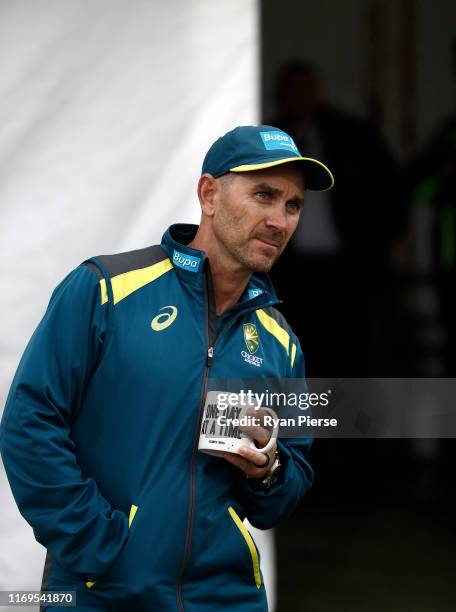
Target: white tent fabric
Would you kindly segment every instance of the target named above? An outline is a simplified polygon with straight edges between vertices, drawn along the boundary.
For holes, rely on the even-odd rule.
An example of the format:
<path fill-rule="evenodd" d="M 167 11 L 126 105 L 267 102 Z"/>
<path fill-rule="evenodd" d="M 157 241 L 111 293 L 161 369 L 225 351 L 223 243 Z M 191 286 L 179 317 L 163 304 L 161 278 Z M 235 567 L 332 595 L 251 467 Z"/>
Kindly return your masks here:
<path fill-rule="evenodd" d="M 0 396 L 2 406 L 23 349 L 43 313 L 53 289 L 72 268 L 91 255 L 119 252 L 156 243 L 168 225 L 175 221 L 199 222 L 199 209 L 195 190 L 203 156 L 213 139 L 236 125 L 258 121 L 258 0 L 173 0 L 169 2 L 138 0 L 131 4 L 120 0 L 17 0 L 0 3 L 0 198 L 1 222 L 2 328 Z M 18 513 L 3 468 L 0 473 L 2 520 L 0 524 L 0 589 L 39 589 L 45 550 L 34 541 L 33 532 Z M 265 582 L 273 585 L 271 536 L 252 529 L 262 552 Z M 270 591 L 271 610 L 275 595 Z"/>

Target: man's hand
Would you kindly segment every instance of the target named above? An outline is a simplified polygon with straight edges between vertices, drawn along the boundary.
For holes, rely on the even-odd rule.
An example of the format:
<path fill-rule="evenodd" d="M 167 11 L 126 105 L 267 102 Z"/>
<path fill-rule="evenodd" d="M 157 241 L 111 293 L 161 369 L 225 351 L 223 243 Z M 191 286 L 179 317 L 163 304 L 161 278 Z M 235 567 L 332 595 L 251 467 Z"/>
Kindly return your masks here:
<path fill-rule="evenodd" d="M 246 446 L 241 446 L 237 453 L 233 453 L 225 452 L 223 455 L 226 460 L 240 469 L 247 477 L 255 479 L 261 479 L 265 477 L 273 465 L 276 448 L 275 442 L 272 447 L 267 453 L 269 460 L 267 460 L 266 453 L 260 452 Z M 267 445 L 271 437 L 272 428 L 268 428 L 262 425 L 256 426 L 240 426 L 241 431 L 253 439 L 258 447 L 262 448 Z M 261 423 L 264 416 L 269 414 L 263 410 L 257 410 L 249 408 L 246 412 L 248 416 L 255 417 Z"/>

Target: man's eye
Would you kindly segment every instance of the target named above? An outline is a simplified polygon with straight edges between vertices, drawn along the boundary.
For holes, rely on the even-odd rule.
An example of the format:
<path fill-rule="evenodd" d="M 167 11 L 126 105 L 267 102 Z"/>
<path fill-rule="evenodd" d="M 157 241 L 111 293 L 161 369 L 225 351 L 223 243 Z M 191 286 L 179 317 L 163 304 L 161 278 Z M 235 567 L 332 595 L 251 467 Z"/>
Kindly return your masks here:
<path fill-rule="evenodd" d="M 287 204 L 288 208 L 293 210 L 295 212 L 299 212 L 300 208 L 301 208 L 299 203 L 295 202 L 288 202 Z"/>
<path fill-rule="evenodd" d="M 261 199 L 265 199 L 269 197 L 270 196 L 270 192 L 266 191 L 258 191 L 260 192 L 256 192 L 255 196 L 256 195 Z"/>

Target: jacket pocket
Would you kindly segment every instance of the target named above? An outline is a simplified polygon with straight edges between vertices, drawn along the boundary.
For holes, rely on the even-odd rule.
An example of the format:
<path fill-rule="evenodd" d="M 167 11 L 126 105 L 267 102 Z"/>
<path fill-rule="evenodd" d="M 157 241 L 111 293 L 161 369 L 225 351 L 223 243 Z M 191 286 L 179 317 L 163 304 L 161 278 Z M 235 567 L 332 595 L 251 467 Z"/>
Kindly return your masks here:
<path fill-rule="evenodd" d="M 256 546 L 251 535 L 238 515 L 232 506 L 228 506 L 228 511 L 231 517 L 244 539 L 248 547 L 251 558 L 254 580 L 257 587 L 259 589 L 262 583 L 261 578 L 259 558 Z"/>
<path fill-rule="evenodd" d="M 132 504 L 130 508 L 129 517 L 129 524 L 128 522 L 129 528 L 130 528 L 132 524 L 139 506 Z M 86 583 L 87 588 L 92 588 L 94 584 L 95 585 L 97 581 L 96 580 L 94 581 L 86 581 L 85 585 Z M 116 563 L 117 559 L 115 559 L 115 560 L 111 566 L 110 570 L 115 563 Z M 124 549 L 127 544 L 128 543 L 126 543 L 123 550 L 121 552 L 119 556 L 122 554 Z M 108 572 L 110 571 L 109 569 Z"/>

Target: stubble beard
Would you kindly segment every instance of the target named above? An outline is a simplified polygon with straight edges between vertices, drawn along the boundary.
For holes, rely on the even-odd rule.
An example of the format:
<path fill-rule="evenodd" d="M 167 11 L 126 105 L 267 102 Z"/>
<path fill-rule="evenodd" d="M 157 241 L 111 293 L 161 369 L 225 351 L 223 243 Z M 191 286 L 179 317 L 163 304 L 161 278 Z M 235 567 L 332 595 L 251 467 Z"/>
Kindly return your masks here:
<path fill-rule="evenodd" d="M 223 212 L 214 228 L 215 234 L 227 253 L 236 261 L 253 273 L 267 273 L 271 268 L 282 252 L 284 247 L 280 245 L 278 253 L 273 256 L 262 255 L 258 253 L 254 253 L 252 242 L 255 236 L 249 236 L 243 238 L 244 231 L 242 219 L 230 214 L 228 202 L 224 202 L 222 210 Z"/>
<path fill-rule="evenodd" d="M 219 234 L 219 239 L 225 249 L 230 255 L 236 261 L 253 273 L 266 273 L 270 270 L 282 251 L 282 247 L 278 254 L 274 256 L 261 255 L 261 254 L 252 252 L 252 237 L 241 240 L 242 232 L 242 228 L 231 223 L 229 228 L 225 226 L 225 231 Z"/>
<path fill-rule="evenodd" d="M 249 253 L 248 247 L 248 243 L 243 245 L 235 245 L 237 244 L 226 245 L 232 255 L 236 260 L 253 273 L 268 273 L 276 259 L 272 257 L 262 256 L 257 254 Z"/>

